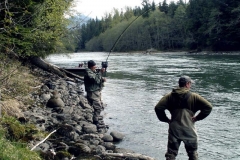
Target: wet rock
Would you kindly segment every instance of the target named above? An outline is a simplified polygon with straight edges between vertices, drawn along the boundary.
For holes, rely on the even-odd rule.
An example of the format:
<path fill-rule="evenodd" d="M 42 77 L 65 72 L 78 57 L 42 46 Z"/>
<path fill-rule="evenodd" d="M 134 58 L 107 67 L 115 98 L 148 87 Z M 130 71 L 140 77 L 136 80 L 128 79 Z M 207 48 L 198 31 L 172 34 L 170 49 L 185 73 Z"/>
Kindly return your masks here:
<path fill-rule="evenodd" d="M 114 141 L 119 141 L 123 140 L 124 136 L 125 135 L 121 133 L 116 131 L 112 131 L 110 134 L 113 138 Z"/>
<path fill-rule="evenodd" d="M 113 142 L 113 137 L 111 135 L 105 134 L 104 135 L 102 138 L 103 141 L 106 142 Z"/>
<path fill-rule="evenodd" d="M 111 142 L 103 142 L 100 144 L 106 148 L 106 150 L 115 150 L 116 146 Z"/>
<path fill-rule="evenodd" d="M 115 148 L 114 153 L 135 153 L 135 152 L 129 149 L 119 148 Z"/>

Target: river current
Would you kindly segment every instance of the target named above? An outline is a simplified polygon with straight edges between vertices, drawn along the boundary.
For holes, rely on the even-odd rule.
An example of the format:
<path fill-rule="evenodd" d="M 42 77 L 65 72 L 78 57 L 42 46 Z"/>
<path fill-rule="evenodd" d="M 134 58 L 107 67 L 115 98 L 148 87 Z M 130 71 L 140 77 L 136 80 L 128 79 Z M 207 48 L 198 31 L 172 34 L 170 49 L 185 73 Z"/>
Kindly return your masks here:
<path fill-rule="evenodd" d="M 132 54 L 128 53 L 111 53 L 108 59 L 107 77 L 107 81 L 102 92 L 102 101 L 108 105 L 103 112 L 105 123 L 110 126 L 109 131 L 115 130 L 124 133 L 125 137 L 123 141 L 117 144 L 117 147 L 125 148 L 153 157 L 157 160 L 165 160 L 164 155 L 166 151 L 168 129 L 168 125 L 159 121 L 156 116 L 153 108 L 162 96 L 170 92 L 173 88 L 177 86 L 178 78 L 182 75 L 189 75 L 195 82 L 192 87 L 191 91 L 196 92 L 208 100 L 213 106 L 212 113 L 205 119 L 196 123 L 196 127 L 199 135 L 199 160 L 240 160 L 240 82 L 240 55 L 187 55 L 183 53 L 162 53 L 146 54 L 136 53 Z M 101 68 L 101 62 L 106 60 L 108 53 L 93 52 L 85 53 L 60 54 L 52 55 L 46 58 L 47 61 L 60 67 L 77 67 L 79 63 L 93 59 Z M 181 144 L 177 160 L 184 160 L 188 159 L 183 143 Z"/>

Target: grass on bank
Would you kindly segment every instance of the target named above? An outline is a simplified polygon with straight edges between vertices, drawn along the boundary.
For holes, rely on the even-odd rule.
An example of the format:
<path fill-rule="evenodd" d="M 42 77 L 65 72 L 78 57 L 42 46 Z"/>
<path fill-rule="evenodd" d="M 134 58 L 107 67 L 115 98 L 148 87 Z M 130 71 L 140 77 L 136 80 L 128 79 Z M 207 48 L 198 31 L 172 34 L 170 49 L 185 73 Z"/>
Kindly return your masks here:
<path fill-rule="evenodd" d="M 31 151 L 27 145 L 27 142 L 25 142 L 26 138 L 30 138 L 30 133 L 34 130 L 33 126 L 26 125 L 22 125 L 19 121 L 12 117 L 7 116 L 3 116 L 0 121 L 0 159 L 3 160 L 41 160 L 40 156 L 37 152 Z"/>
<path fill-rule="evenodd" d="M 39 77 L 37 77 L 33 75 L 28 67 L 22 65 L 22 62 L 21 62 L 14 58 L 10 58 L 4 55 L 5 54 L 0 54 L 0 82 L 1 98 L 2 102 L 3 100 L 15 98 L 27 96 L 33 89 L 36 86 L 40 84 Z"/>
<path fill-rule="evenodd" d="M 32 100 L 28 96 L 30 92 L 34 91 L 34 87 L 40 84 L 40 82 L 37 77 L 33 75 L 28 67 L 22 65 L 22 62 L 20 62 L 16 59 L 12 57 L 7 56 L 3 54 L 0 54 L 0 100 L 2 105 L 0 107 L 0 160 L 41 160 L 40 154 L 34 151 L 30 151 L 31 148 L 28 146 L 28 142 L 34 139 L 38 140 L 45 136 L 44 134 L 39 132 L 34 125 L 30 124 L 21 124 L 17 119 L 17 113 L 25 107 L 25 109 L 32 104 Z M 20 102 L 18 104 L 12 102 Z"/>

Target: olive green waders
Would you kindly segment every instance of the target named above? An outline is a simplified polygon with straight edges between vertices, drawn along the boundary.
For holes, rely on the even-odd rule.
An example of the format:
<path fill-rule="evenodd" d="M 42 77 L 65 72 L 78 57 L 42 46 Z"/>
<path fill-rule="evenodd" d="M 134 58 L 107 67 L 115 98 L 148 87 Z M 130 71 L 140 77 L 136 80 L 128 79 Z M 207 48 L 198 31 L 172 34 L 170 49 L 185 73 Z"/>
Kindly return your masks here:
<path fill-rule="evenodd" d="M 165 154 L 166 160 L 175 160 L 178 153 L 179 148 L 182 141 L 183 140 L 180 140 L 174 137 L 173 135 L 169 134 L 168 139 L 167 153 Z M 189 160 L 198 160 L 197 146 L 198 146 L 197 142 L 197 138 L 194 142 L 194 140 L 189 140 L 183 141 L 183 142 L 185 146 L 185 148 L 189 158 Z"/>
<path fill-rule="evenodd" d="M 101 91 L 95 91 L 91 92 L 87 92 L 87 98 L 90 103 L 90 105 L 92 105 L 94 109 L 93 123 L 94 122 L 96 124 L 98 120 L 98 116 L 99 117 L 101 112 L 103 109 L 103 107 L 101 99 Z"/>

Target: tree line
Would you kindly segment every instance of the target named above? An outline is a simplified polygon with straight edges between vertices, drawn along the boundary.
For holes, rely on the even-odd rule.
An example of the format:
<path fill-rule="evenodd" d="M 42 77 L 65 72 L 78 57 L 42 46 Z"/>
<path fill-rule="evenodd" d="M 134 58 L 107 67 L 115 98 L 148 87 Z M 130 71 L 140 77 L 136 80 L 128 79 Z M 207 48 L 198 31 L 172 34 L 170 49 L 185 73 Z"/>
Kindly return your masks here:
<path fill-rule="evenodd" d="M 177 3 L 173 2 L 167 5 L 166 0 L 157 4 L 153 1 L 151 4 L 148 0 L 143 0 L 142 6 L 133 8 L 129 7 L 125 7 L 125 12 L 114 9 L 112 13 L 107 14 L 101 19 L 90 19 L 85 23 L 84 23 L 77 29 L 71 32 L 78 37 L 70 48 L 75 51 L 81 51 L 85 50 L 90 51 L 110 51 L 117 39 L 122 36 L 114 47 L 114 51 L 124 52 L 129 51 L 142 51 L 151 48 L 159 50 L 208 50 L 221 51 L 240 50 L 240 1 L 232 0 L 190 0 L 186 4 L 183 0 L 179 0 Z"/>
<path fill-rule="evenodd" d="M 85 19 L 79 16 L 75 16 L 71 18 L 67 16 L 73 4 L 74 0 L 2 0 L 0 3 L 0 53 L 13 53 L 18 56 L 23 57 L 35 56 L 39 57 L 43 57 L 53 53 L 84 51 L 110 51 L 110 50 L 123 52 L 130 51 L 142 51 L 151 48 L 159 50 L 195 50 L 199 49 L 218 50 L 240 50 L 240 1 L 234 0 L 190 0 L 187 3 L 181 0 L 167 4 L 166 0 L 156 3 L 153 0 L 150 4 L 149 0 L 142 0 L 142 6 L 130 7 L 126 7 L 124 11 L 113 8 L 113 12 L 105 14 L 101 19 L 95 18 L 88 19 L 85 23 Z"/>

